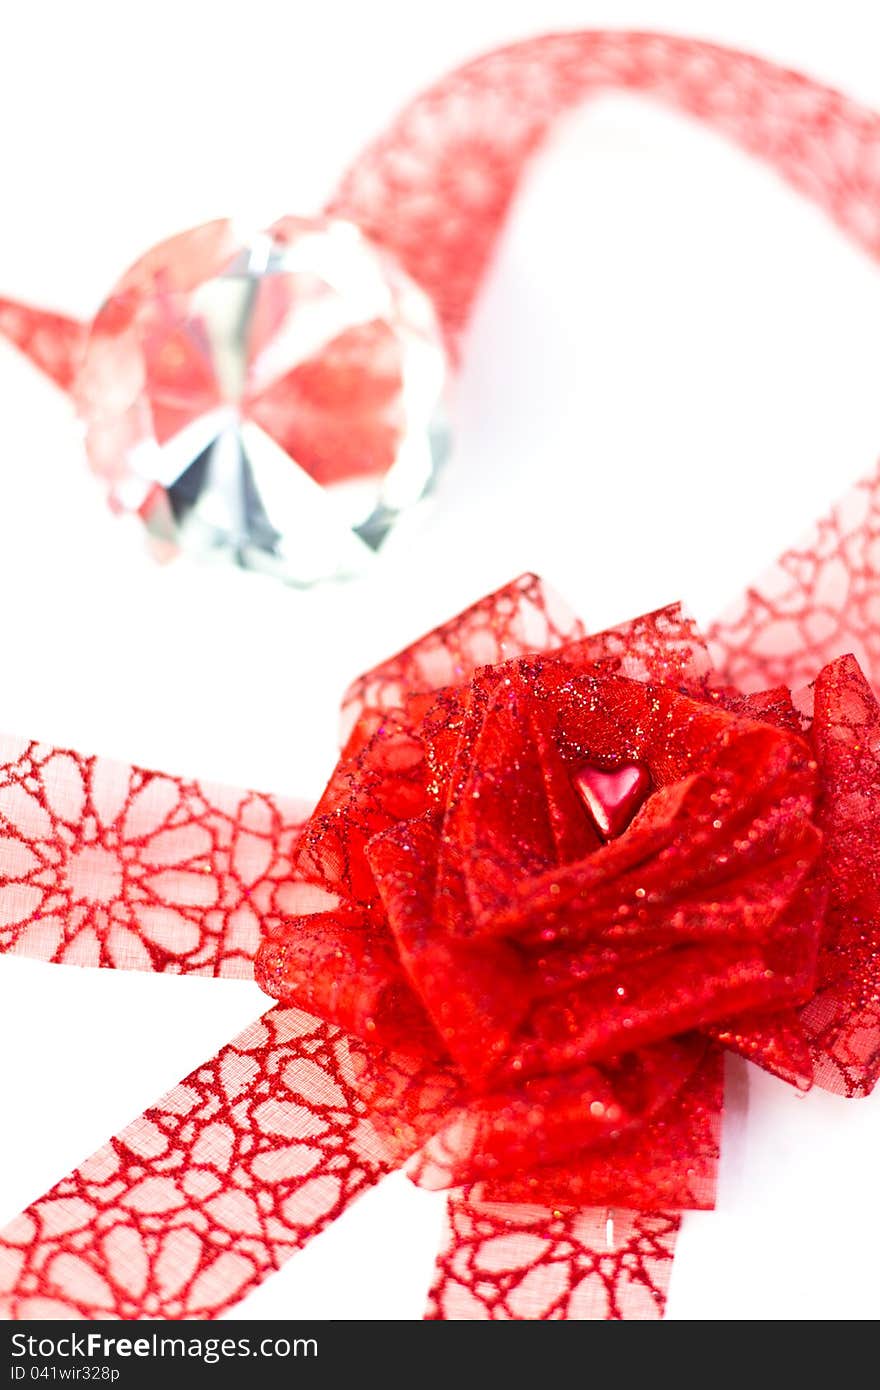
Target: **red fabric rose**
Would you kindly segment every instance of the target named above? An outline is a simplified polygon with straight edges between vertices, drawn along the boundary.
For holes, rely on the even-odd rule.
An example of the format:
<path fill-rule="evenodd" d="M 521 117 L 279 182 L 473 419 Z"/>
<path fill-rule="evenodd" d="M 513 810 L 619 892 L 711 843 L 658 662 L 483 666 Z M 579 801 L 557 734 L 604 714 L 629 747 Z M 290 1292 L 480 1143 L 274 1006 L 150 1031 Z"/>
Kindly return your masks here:
<path fill-rule="evenodd" d="M 721 1043 L 802 1087 L 811 1084 L 817 1023 L 797 1011 L 813 999 L 829 876 L 818 822 L 828 811 L 819 783 L 820 759 L 804 734 L 808 722 L 784 690 L 746 697 L 713 685 L 702 643 L 677 608 L 592 638 L 554 626 L 534 579 L 513 584 L 381 668 L 358 686 L 362 707 L 334 774 L 302 837 L 295 868 L 304 910 L 262 945 L 256 966 L 262 987 L 372 1042 L 377 1063 L 361 1075 L 362 1094 L 418 1154 L 413 1175 L 428 1186 L 480 1181 L 490 1197 L 652 1208 L 711 1205 L 721 1099 Z M 651 790 L 622 831 L 605 843 L 576 786 L 583 767 L 611 770 L 632 764 L 648 769 Z"/>

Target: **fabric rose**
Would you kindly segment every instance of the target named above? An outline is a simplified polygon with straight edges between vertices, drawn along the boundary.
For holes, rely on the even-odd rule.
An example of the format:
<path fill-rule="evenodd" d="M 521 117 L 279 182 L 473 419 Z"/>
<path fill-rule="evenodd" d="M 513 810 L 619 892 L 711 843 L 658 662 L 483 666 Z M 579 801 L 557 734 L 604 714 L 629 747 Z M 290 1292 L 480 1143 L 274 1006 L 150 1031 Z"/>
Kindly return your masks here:
<path fill-rule="evenodd" d="M 364 709 L 301 840 L 294 871 L 303 910 L 264 941 L 256 965 L 262 987 L 371 1042 L 380 1062 L 363 1083 L 374 1111 L 387 1087 L 387 1118 L 409 1132 L 417 1180 L 434 1187 L 478 1181 L 488 1197 L 656 1208 L 712 1205 L 725 1046 L 805 1089 L 812 1082 L 815 1027 L 801 1013 L 814 997 L 831 878 L 820 827 L 834 789 L 821 783 L 830 723 L 824 714 L 817 745 L 807 715 L 784 689 L 746 696 L 718 686 L 692 624 L 674 607 L 603 634 L 480 666 L 463 662 L 456 679 L 432 690 L 428 669 L 398 685 L 392 707 Z M 388 1080 L 403 1058 L 412 1058 L 407 1097 Z"/>

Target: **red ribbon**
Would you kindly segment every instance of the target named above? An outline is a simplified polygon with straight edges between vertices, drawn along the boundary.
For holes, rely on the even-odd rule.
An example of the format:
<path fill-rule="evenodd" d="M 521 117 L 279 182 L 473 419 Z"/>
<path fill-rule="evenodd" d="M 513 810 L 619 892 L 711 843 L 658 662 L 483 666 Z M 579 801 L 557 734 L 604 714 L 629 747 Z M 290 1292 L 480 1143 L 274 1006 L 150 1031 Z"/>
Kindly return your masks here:
<path fill-rule="evenodd" d="M 877 881 L 878 610 L 876 478 L 865 483 L 709 636 L 708 653 L 675 609 L 588 640 L 529 579 L 507 587 L 360 680 L 349 693 L 344 759 L 295 847 L 300 815 L 276 799 L 215 789 L 24 743 L 5 750 L 0 785 L 0 916 L 6 949 L 53 960 L 201 973 L 247 973 L 259 939 L 261 978 L 286 999 L 2 1232 L 0 1279 L 12 1316 L 216 1316 L 391 1167 L 414 1154 L 413 1175 L 427 1185 L 469 1184 L 450 1201 L 449 1237 L 431 1297 L 432 1317 L 657 1316 L 662 1310 L 679 1210 L 711 1203 L 720 1106 L 719 1047 L 731 1047 L 803 1087 L 811 1080 L 851 1096 L 869 1091 L 878 1071 Z M 837 94 L 759 60 L 696 42 L 653 35 L 567 34 L 530 41 L 477 60 L 418 98 L 348 174 L 331 205 L 388 246 L 434 297 L 450 340 L 458 339 L 524 166 L 558 115 L 605 85 L 642 90 L 700 116 L 764 157 L 815 198 L 875 256 L 880 248 L 880 120 Z M 634 761 L 650 769 L 652 792 L 621 834 L 600 845 L 571 779 L 584 766 L 606 770 Z M 81 342 L 81 326 L 4 302 L 0 326 L 64 386 Z"/>

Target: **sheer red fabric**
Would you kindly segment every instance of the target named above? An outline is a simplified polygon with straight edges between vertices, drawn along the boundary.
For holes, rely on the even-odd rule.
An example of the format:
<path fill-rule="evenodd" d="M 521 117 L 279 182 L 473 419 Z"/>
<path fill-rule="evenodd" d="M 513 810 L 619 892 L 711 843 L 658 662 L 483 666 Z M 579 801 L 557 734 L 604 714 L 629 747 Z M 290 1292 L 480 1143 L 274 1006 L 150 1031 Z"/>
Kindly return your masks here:
<path fill-rule="evenodd" d="M 568 1210 L 478 1202 L 467 1193 L 450 1198 L 444 1242 L 430 1294 L 427 1317 L 433 1319 L 652 1319 L 662 1315 L 680 1218 L 669 1213 L 623 1213 L 619 1216 L 596 1210 Z"/>
<path fill-rule="evenodd" d="M 305 806 L 286 799 L 238 791 L 53 748 L 23 739 L 3 737 L 0 743 L 0 950 L 61 963 L 205 975 L 251 977 L 253 956 L 265 925 L 282 919 L 288 908 L 290 864 Z"/>
<path fill-rule="evenodd" d="M 0 1311 L 16 1319 L 95 1318 L 213 1318 L 232 1305 L 337 1216 L 389 1169 L 388 1146 L 375 1130 L 354 1090 L 355 1066 L 350 1042 L 336 1030 L 294 1010 L 273 1008 L 0 1231 Z"/>
<path fill-rule="evenodd" d="M 872 257 L 880 256 L 880 117 L 836 91 L 758 57 L 690 38 L 657 33 L 599 31 L 548 34 L 490 52 L 451 72 L 413 100 L 355 162 L 330 201 L 329 210 L 353 220 L 395 253 L 404 268 L 429 291 L 454 346 L 465 327 L 500 231 L 527 168 L 560 117 L 594 95 L 610 89 L 633 90 L 691 115 L 771 164 L 790 183 L 820 204 Z"/>
<path fill-rule="evenodd" d="M 786 551 L 776 564 L 708 631 L 709 644 L 718 665 L 738 688 L 755 691 L 782 683 L 796 690 L 814 679 L 818 669 L 844 654 L 853 654 L 875 687 L 880 683 L 880 595 L 877 558 L 880 545 L 880 470 L 856 484 L 799 544 Z"/>
<path fill-rule="evenodd" d="M 270 991 L 309 1010 L 274 1009 L 0 1234 L 0 1281 L 12 1316 L 217 1316 L 395 1163 L 426 1186 L 451 1186 L 449 1230 L 430 1300 L 429 1317 L 660 1317 L 681 1209 L 712 1204 L 721 1102 L 719 1058 L 730 1047 L 802 1088 L 814 1081 L 850 1096 L 869 1092 L 880 1069 L 877 832 L 878 525 L 878 477 L 860 484 L 803 545 L 794 549 L 702 640 L 676 608 L 591 638 L 529 577 L 507 586 L 354 683 L 344 702 L 344 757 L 311 818 L 278 798 L 231 792 L 25 743 L 5 744 L 0 779 L 0 942 L 2 949 L 84 964 L 245 976 L 259 943 L 258 977 Z M 880 118 L 830 90 L 750 56 L 662 35 L 594 33 L 545 36 L 483 57 L 419 96 L 355 164 L 330 204 L 389 248 L 433 296 L 451 343 L 457 343 L 525 166 L 562 112 L 609 85 L 642 91 L 702 118 L 767 160 L 829 211 L 873 256 L 880 254 Z M 601 845 L 571 785 L 573 771 L 638 759 L 651 769 L 652 793 L 619 837 Z M 0 329 L 67 388 L 83 342 L 81 325 L 3 300 Z"/>
<path fill-rule="evenodd" d="M 39 309 L 0 297 L 0 333 L 11 342 L 60 387 L 66 391 L 71 387 L 87 335 L 86 325 L 62 315 Z"/>
<path fill-rule="evenodd" d="M 822 871 L 829 884 L 830 900 L 819 960 L 817 990 L 801 1015 L 817 1059 L 817 1081 L 827 1089 L 851 1096 L 869 1094 L 880 1075 L 880 938 L 880 875 L 877 868 L 880 839 L 880 706 L 853 656 L 846 656 L 822 669 L 814 686 L 813 738 L 823 791 L 818 813 L 824 840 Z"/>

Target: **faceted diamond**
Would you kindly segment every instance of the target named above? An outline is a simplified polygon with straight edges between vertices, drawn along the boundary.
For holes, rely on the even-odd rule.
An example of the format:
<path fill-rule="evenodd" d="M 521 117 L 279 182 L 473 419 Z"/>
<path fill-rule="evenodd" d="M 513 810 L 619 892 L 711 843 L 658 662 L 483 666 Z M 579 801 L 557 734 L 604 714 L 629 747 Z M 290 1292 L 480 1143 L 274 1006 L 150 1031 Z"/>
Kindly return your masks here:
<path fill-rule="evenodd" d="M 600 836 L 607 841 L 622 833 L 627 827 L 647 796 L 651 786 L 650 774 L 645 765 L 635 762 L 610 771 L 589 765 L 579 768 L 573 777 L 574 786 L 581 797 Z"/>
<path fill-rule="evenodd" d="M 448 446 L 442 407 L 447 362 L 430 300 L 381 249 L 369 242 L 355 226 L 338 220 L 285 218 L 266 232 L 242 240 L 226 220 L 207 224 L 160 243 L 123 276 L 94 321 L 75 388 L 92 469 L 105 481 L 113 508 L 141 516 L 161 555 L 181 549 L 224 558 L 302 585 L 363 570 L 395 525 L 430 489 Z"/>

